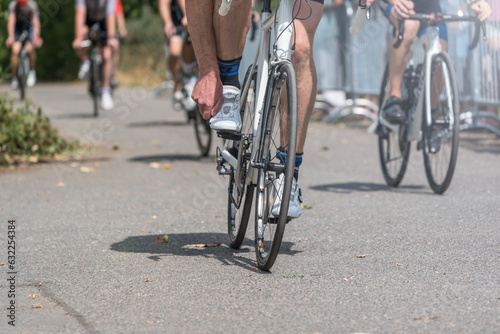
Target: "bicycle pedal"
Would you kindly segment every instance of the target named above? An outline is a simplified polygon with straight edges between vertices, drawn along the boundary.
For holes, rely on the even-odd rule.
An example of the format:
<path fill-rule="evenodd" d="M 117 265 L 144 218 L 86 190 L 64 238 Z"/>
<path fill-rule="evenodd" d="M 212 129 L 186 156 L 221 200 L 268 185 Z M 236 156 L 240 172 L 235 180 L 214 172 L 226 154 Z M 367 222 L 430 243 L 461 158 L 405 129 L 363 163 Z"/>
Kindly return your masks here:
<path fill-rule="evenodd" d="M 219 147 L 217 147 L 216 152 L 216 157 L 217 165 L 216 169 L 217 169 L 219 175 L 231 175 L 232 173 L 232 169 L 230 168 L 228 168 L 224 165 L 227 161 L 222 157 L 222 153 Z"/>
<path fill-rule="evenodd" d="M 220 132 L 217 132 L 217 136 L 220 138 L 228 140 L 239 141 L 241 140 L 242 136 L 240 133 L 221 132 Z"/>

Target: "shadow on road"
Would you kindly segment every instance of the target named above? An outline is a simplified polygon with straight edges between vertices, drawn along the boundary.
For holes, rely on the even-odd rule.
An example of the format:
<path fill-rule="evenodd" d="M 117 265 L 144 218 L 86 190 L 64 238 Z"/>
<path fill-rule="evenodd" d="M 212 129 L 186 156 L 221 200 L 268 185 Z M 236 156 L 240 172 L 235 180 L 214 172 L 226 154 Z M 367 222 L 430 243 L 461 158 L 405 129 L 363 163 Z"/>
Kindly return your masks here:
<path fill-rule="evenodd" d="M 179 121 L 181 120 L 175 121 L 177 120 L 169 121 L 164 120 L 162 121 L 156 121 L 138 122 L 134 122 L 128 123 L 128 127 L 154 127 L 159 126 L 157 127 L 164 126 L 187 126 L 190 124 L 186 121 Z"/>
<path fill-rule="evenodd" d="M 385 184 L 381 184 L 364 182 L 348 182 L 346 183 L 336 183 L 332 184 L 320 185 L 309 187 L 309 189 L 321 191 L 324 191 L 340 193 L 350 193 L 354 191 L 361 192 L 387 191 L 392 191 L 395 189 L 390 187 Z M 406 186 L 400 186 L 397 188 L 406 191 L 414 192 L 417 190 L 424 189 L 424 186 L 416 186 L 408 185 Z"/>
<path fill-rule="evenodd" d="M 255 272 L 256 265 L 256 261 L 247 257 L 242 255 L 254 253 L 253 242 L 252 240 L 245 238 L 242 248 L 238 250 L 232 249 L 227 246 L 227 235 L 220 233 L 180 233 L 178 234 L 168 234 L 168 239 L 171 243 L 157 242 L 163 238 L 163 235 L 151 235 L 131 236 L 122 241 L 115 243 L 110 246 L 110 250 L 128 253 L 141 253 L 152 254 L 148 258 L 155 261 L 160 261 L 162 257 L 167 256 L 200 257 L 207 258 L 214 258 L 226 265 L 234 265 Z M 301 251 L 292 250 L 294 243 L 284 241 L 282 243 L 279 256 L 286 255 L 295 255 Z M 193 247 L 193 245 L 212 244 L 218 244 L 223 243 L 223 245 L 212 247 Z M 265 275 L 266 272 L 259 271 Z"/>
<path fill-rule="evenodd" d="M 158 162 L 169 161 L 167 162 L 176 161 L 196 161 L 213 163 L 213 157 L 203 157 L 199 155 L 179 154 L 168 154 L 164 155 L 160 155 L 142 156 L 130 158 L 129 161 L 134 162 L 140 162 L 145 163 Z"/>
<path fill-rule="evenodd" d="M 51 115 L 51 118 L 54 119 L 76 119 L 91 118 L 95 118 L 92 111 L 87 112 L 89 113 L 71 113 L 59 114 Z"/>

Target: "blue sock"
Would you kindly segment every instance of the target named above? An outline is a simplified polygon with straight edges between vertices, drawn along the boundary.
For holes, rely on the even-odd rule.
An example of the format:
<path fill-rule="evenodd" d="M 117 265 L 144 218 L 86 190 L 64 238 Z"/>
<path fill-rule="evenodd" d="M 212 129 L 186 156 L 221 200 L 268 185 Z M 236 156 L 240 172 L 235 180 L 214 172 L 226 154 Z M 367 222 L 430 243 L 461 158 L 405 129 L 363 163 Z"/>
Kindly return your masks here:
<path fill-rule="evenodd" d="M 277 158 L 279 159 L 280 163 L 285 164 L 286 162 L 287 157 L 287 153 L 283 148 L 279 148 L 277 152 Z M 298 169 L 302 163 L 303 159 L 303 153 L 296 153 L 295 162 L 295 167 Z M 294 172 L 294 176 L 297 182 L 298 180 L 298 170 L 297 170 L 295 171 Z"/>
<path fill-rule="evenodd" d="M 242 58 L 240 57 L 235 59 L 227 61 L 218 58 L 218 63 L 220 74 L 220 78 L 223 85 L 230 85 L 236 87 L 240 90 L 240 84 L 238 76 L 240 63 Z"/>

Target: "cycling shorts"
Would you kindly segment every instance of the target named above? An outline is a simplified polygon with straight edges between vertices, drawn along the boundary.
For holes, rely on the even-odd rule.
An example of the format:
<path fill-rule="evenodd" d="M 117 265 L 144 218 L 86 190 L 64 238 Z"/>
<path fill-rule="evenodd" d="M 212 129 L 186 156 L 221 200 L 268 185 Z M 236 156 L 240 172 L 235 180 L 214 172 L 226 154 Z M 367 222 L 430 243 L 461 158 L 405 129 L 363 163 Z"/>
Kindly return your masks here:
<path fill-rule="evenodd" d="M 28 34 L 27 38 L 24 40 L 27 42 L 32 42 L 34 38 L 34 33 L 33 26 L 30 24 L 27 28 L 23 29 L 18 29 L 16 26 L 14 36 L 16 42 L 20 40 L 21 36 L 24 32 L 27 32 Z"/>
<path fill-rule="evenodd" d="M 442 13 L 441 8 L 438 1 L 434 0 L 413 0 L 415 7 L 414 6 L 415 13 L 423 14 L 436 13 Z M 448 33 L 446 25 L 442 23 L 438 25 L 439 31 L 439 38 L 448 41 Z M 421 24 L 418 34 L 419 37 L 423 36 L 427 31 L 427 24 Z M 386 15 L 392 25 L 392 22 L 390 19 L 390 13 L 394 5 L 388 4 L 386 11 Z"/>
<path fill-rule="evenodd" d="M 86 25 L 89 29 L 89 33 L 90 29 L 95 25 L 93 24 L 97 24 L 99 28 L 99 41 L 102 47 L 103 46 L 107 46 L 108 44 L 107 28 L 106 19 L 97 21 L 93 20 L 88 17 L 86 19 Z"/>

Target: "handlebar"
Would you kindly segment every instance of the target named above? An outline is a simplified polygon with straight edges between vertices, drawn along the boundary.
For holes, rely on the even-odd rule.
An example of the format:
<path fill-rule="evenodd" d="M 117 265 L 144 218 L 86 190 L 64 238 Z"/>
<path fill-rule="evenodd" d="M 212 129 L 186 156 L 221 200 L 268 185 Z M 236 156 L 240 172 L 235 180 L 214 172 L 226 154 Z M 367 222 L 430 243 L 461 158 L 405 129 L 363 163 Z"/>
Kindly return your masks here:
<path fill-rule="evenodd" d="M 469 50 L 473 50 L 477 45 L 479 41 L 481 29 L 483 32 L 483 39 L 487 40 L 486 39 L 486 28 L 485 23 L 480 21 L 476 16 L 467 16 L 453 15 L 438 13 L 433 13 L 429 14 L 411 14 L 408 18 L 399 20 L 399 26 L 397 39 L 393 46 L 398 49 L 403 40 L 404 32 L 404 22 L 407 20 L 416 20 L 434 26 L 446 22 L 454 22 L 469 21 L 475 23 L 475 30 L 473 40 L 469 46 Z"/>

